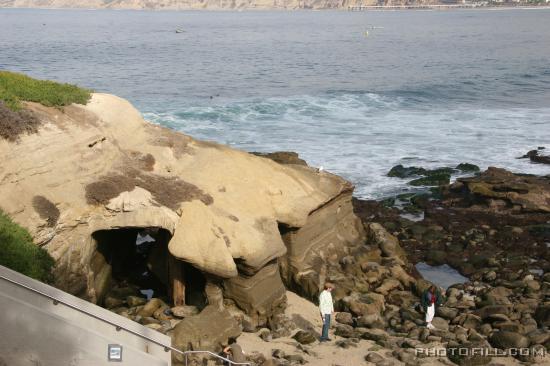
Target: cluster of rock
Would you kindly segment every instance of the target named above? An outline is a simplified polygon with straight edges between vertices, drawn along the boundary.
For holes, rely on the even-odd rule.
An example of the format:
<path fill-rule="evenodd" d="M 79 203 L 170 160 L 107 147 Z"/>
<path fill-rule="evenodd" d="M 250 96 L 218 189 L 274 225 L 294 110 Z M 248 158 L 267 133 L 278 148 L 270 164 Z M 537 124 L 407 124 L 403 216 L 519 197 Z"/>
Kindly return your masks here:
<path fill-rule="evenodd" d="M 420 167 L 410 166 L 412 167 L 405 167 L 402 165 L 396 165 L 388 172 L 387 176 L 405 179 L 406 178 L 415 178 L 408 182 L 409 185 L 416 186 L 439 186 L 449 184 L 452 174 L 459 174 L 477 172 L 479 171 L 479 167 L 475 165 L 467 163 L 460 163 L 455 168 L 447 167 L 443 167 L 432 169 L 427 169 Z"/>
<path fill-rule="evenodd" d="M 538 147 L 538 149 L 534 150 L 530 150 L 529 152 L 520 158 L 529 158 L 531 162 L 535 163 L 550 164 L 550 156 L 547 155 L 549 154 L 544 154 L 545 147 Z"/>
<path fill-rule="evenodd" d="M 378 222 L 397 237 L 413 263 L 425 262 L 431 265 L 449 264 L 471 280 L 467 283 L 454 285 L 447 290 L 447 301 L 437 312 L 435 335 L 449 347 L 494 347 L 499 349 L 522 348 L 535 349 L 530 354 L 517 357 L 526 362 L 543 362 L 543 358 L 532 356 L 550 348 L 550 333 L 548 329 L 550 318 L 550 303 L 549 210 L 550 178 L 512 174 L 502 169 L 491 168 L 471 178 L 458 178 L 455 183 L 441 188 L 438 195 L 423 194 L 409 195 L 409 204 L 425 214 L 419 222 L 402 217 L 402 212 L 396 208 L 389 208 L 378 202 L 356 201 L 356 212 L 367 222 Z M 406 338 L 424 340 L 425 335 L 434 331 L 422 329 L 418 338 L 418 329 L 409 323 L 412 329 L 394 329 L 408 334 Z M 488 363 L 491 358 L 476 356 L 476 364 Z M 411 321 L 419 321 L 420 314 L 408 312 Z M 454 359 L 458 363 L 475 361 Z"/>
<path fill-rule="evenodd" d="M 459 178 L 455 183 L 438 189 L 439 198 L 415 194 L 408 196 L 410 210 L 425 213 L 422 222 L 403 218 L 400 211 L 380 203 L 352 200 L 353 185 L 337 176 L 311 168 L 294 153 L 250 154 L 212 143 L 196 141 L 187 136 L 145 122 L 131 104 L 112 96 L 95 93 L 88 105 L 53 109 L 28 102 L 26 110 L 41 121 L 37 130 L 14 141 L 0 138 L 0 154 L 5 158 L 0 169 L 0 199 L 2 210 L 31 232 L 36 243 L 46 248 L 56 261 L 56 286 L 106 307 L 119 314 L 172 337 L 175 348 L 219 351 L 222 344 L 244 332 L 256 333 L 264 342 L 287 338 L 300 345 L 295 352 L 275 351 L 267 355 L 256 353 L 249 355 L 255 364 L 276 365 L 300 364 L 313 355 L 311 345 L 317 344 L 318 328 L 306 319 L 285 315 L 287 288 L 315 302 L 325 280 L 336 284 L 333 297 L 337 311 L 334 346 L 343 349 L 360 348 L 361 342 L 373 342 L 391 353 L 394 361 L 370 351 L 364 361 L 380 365 L 398 364 L 419 365 L 433 360 L 416 348 L 452 350 L 461 347 L 538 348 L 550 346 L 550 282 L 548 248 L 550 237 L 550 182 L 549 178 L 518 175 L 492 168 L 472 178 Z M 112 259 L 98 248 L 109 246 L 109 233 L 153 227 L 166 242 L 147 258 L 147 265 L 166 287 L 168 297 L 146 299 L 135 286 L 114 281 Z M 418 298 L 430 284 L 417 273 L 413 264 L 422 261 L 432 264 L 449 264 L 471 279 L 470 283 L 449 287 L 445 304 L 437 310 L 434 329 L 426 329 Z M 397 166 L 389 175 L 417 179 L 412 185 L 443 184 L 456 172 L 477 171 L 475 166 L 465 164 L 435 171 Z M 184 264 L 201 273 L 204 279 L 205 306 L 186 306 Z M 462 364 L 487 364 L 491 357 L 456 355 L 452 352 L 438 361 Z M 532 355 L 517 355 L 520 360 L 538 362 Z M 136 234 L 130 231 L 114 237 L 119 238 Z"/>

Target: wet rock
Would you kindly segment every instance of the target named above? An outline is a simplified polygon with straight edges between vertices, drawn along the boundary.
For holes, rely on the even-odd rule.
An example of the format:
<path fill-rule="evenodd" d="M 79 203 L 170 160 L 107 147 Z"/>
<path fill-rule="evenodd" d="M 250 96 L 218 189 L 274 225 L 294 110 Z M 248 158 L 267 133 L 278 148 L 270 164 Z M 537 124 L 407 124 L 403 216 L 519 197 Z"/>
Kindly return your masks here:
<path fill-rule="evenodd" d="M 471 329 L 475 329 L 479 327 L 482 323 L 482 319 L 480 317 L 473 314 L 464 314 L 459 321 L 459 325 L 460 323 L 464 328 Z"/>
<path fill-rule="evenodd" d="M 247 360 L 252 362 L 255 365 L 262 365 L 266 362 L 266 358 L 265 355 L 259 352 L 255 351 L 252 352 L 247 354 Z"/>
<path fill-rule="evenodd" d="M 541 304 L 536 310 L 535 315 L 534 313 L 534 318 L 539 326 L 544 327 L 544 326 L 549 327 L 550 327 L 550 303 L 545 303 L 547 304 Z"/>
<path fill-rule="evenodd" d="M 483 303 L 487 305 L 508 305 L 511 303 L 509 298 L 513 293 L 513 291 L 503 286 L 498 286 L 491 289 L 483 295 Z"/>
<path fill-rule="evenodd" d="M 521 211 L 528 212 L 540 211 L 545 212 L 550 212 L 550 202 L 547 200 L 550 195 L 550 182 L 539 177 L 515 175 L 503 169 L 491 167 L 478 176 L 471 178 L 458 178 L 457 180 L 461 182 L 467 187 L 468 191 L 486 199 L 498 199 L 503 200 L 512 206 L 516 205 Z"/>
<path fill-rule="evenodd" d="M 181 350 L 196 349 L 207 350 L 215 352 L 220 350 L 218 345 L 226 344 L 227 340 L 232 337 L 236 338 L 240 335 L 241 331 L 237 322 L 227 310 L 221 310 L 214 306 L 207 306 L 198 315 L 186 318 L 176 325 L 172 338 L 172 342 L 175 347 Z"/>
<path fill-rule="evenodd" d="M 176 317 L 180 318 L 184 318 L 195 315 L 199 313 L 199 309 L 195 306 L 185 305 L 181 306 L 172 307 L 171 310 L 172 314 Z"/>
<path fill-rule="evenodd" d="M 384 281 L 379 287 L 375 289 L 376 292 L 381 294 L 383 295 L 387 295 L 390 291 L 401 287 L 401 283 L 399 281 L 392 278 L 389 278 L 385 280 Z"/>
<path fill-rule="evenodd" d="M 303 356 L 298 354 L 288 354 L 290 355 L 285 355 L 284 358 L 285 359 L 289 361 L 293 364 L 305 364 L 306 362 Z"/>
<path fill-rule="evenodd" d="M 458 314 L 458 309 L 449 307 L 441 306 L 437 307 L 436 308 L 436 315 L 445 319 L 450 320 L 454 319 Z"/>
<path fill-rule="evenodd" d="M 350 347 L 354 347 L 354 348 L 358 347 L 356 340 L 352 339 L 342 339 L 344 340 L 339 340 L 335 342 L 335 345 L 338 347 L 345 349 L 349 349 Z"/>
<path fill-rule="evenodd" d="M 530 343 L 528 338 L 520 334 L 515 332 L 505 331 L 498 331 L 489 337 L 489 341 L 491 345 L 497 348 L 503 349 L 514 348 L 525 348 L 529 347 Z"/>
<path fill-rule="evenodd" d="M 432 265 L 438 266 L 439 265 L 446 264 L 448 260 L 448 255 L 445 251 L 441 250 L 432 250 L 427 253 L 425 258 L 428 263 Z"/>
<path fill-rule="evenodd" d="M 340 300 L 337 304 L 342 311 L 350 312 L 357 317 L 361 316 L 365 314 L 379 314 L 385 309 L 385 305 L 384 296 L 380 294 L 374 293 L 370 293 L 359 296 L 356 293 L 352 296 L 348 296 Z"/>
<path fill-rule="evenodd" d="M 273 338 L 270 330 L 266 328 L 263 328 L 258 331 L 258 336 L 263 340 L 266 342 L 270 342 L 272 339 Z"/>
<path fill-rule="evenodd" d="M 550 333 L 542 330 L 537 330 L 532 332 L 531 332 L 527 335 L 532 345 L 533 344 L 544 344 L 550 340 Z"/>
<path fill-rule="evenodd" d="M 378 353 L 374 352 L 370 352 L 365 356 L 365 360 L 368 362 L 370 362 L 378 365 L 381 362 L 385 360 L 385 358 Z"/>
<path fill-rule="evenodd" d="M 315 335 L 308 331 L 300 330 L 294 334 L 292 338 L 294 339 L 301 344 L 309 344 L 314 343 L 317 339 Z"/>
<path fill-rule="evenodd" d="M 357 319 L 357 327 L 374 328 L 378 328 L 383 329 L 385 325 L 385 323 L 382 317 L 378 314 L 369 314 L 362 316 Z"/>
<path fill-rule="evenodd" d="M 347 312 L 340 312 L 336 314 L 335 320 L 339 323 L 349 325 L 351 326 L 354 323 L 352 314 Z"/>
<path fill-rule="evenodd" d="M 416 364 L 416 358 L 413 352 L 415 351 L 411 350 L 397 350 L 393 353 L 397 358 L 398 360 L 406 364 L 407 365 L 412 365 Z"/>
<path fill-rule="evenodd" d="M 104 300 L 104 306 L 108 309 L 110 309 L 118 307 L 124 304 L 124 302 L 122 299 L 118 298 L 108 295 L 107 294 Z"/>
<path fill-rule="evenodd" d="M 140 323 L 144 325 L 155 324 L 160 324 L 160 321 L 152 317 L 145 317 L 141 319 Z"/>
<path fill-rule="evenodd" d="M 399 258 L 403 262 L 405 262 L 407 257 L 405 251 L 401 247 L 397 238 L 386 231 L 380 224 L 376 223 L 371 223 L 368 227 L 367 235 L 369 240 L 380 248 L 384 257 Z"/>
<path fill-rule="evenodd" d="M 404 166 L 400 164 L 393 167 L 390 170 L 387 174 L 387 176 L 391 177 L 406 178 L 417 175 L 421 175 L 425 174 L 426 170 L 426 169 L 419 167 L 404 167 Z"/>
<path fill-rule="evenodd" d="M 449 322 L 446 320 L 442 318 L 438 317 L 434 317 L 432 321 L 432 323 L 437 329 L 441 330 L 445 330 L 445 331 L 449 329 Z"/>
<path fill-rule="evenodd" d="M 480 170 L 480 168 L 476 165 L 468 163 L 461 163 L 457 165 L 455 169 L 456 169 L 464 173 L 472 173 L 479 172 Z"/>
<path fill-rule="evenodd" d="M 387 340 L 389 336 L 388 335 L 384 330 L 378 329 L 364 329 L 363 333 L 361 334 L 361 338 L 368 340 L 371 340 L 377 342 L 383 341 Z"/>
<path fill-rule="evenodd" d="M 343 324 L 336 324 L 334 334 L 341 337 L 346 338 L 351 338 L 356 336 L 357 335 L 354 328 L 352 326 Z"/>
<path fill-rule="evenodd" d="M 486 322 L 492 323 L 499 322 L 510 322 L 510 318 L 507 315 L 495 313 L 496 314 L 490 314 L 486 316 L 483 320 Z"/>
<path fill-rule="evenodd" d="M 497 275 L 495 271 L 489 271 L 483 275 L 483 279 L 488 282 L 490 282 L 494 281 L 497 277 Z"/>
<path fill-rule="evenodd" d="M 490 364 L 492 357 L 480 354 L 480 352 L 474 352 L 473 350 L 481 348 L 484 349 L 488 346 L 483 342 L 479 342 L 477 343 L 468 343 L 460 345 L 454 346 L 448 346 L 446 350 L 447 352 L 447 357 L 454 363 L 460 366 L 480 366 Z M 464 351 L 466 349 L 469 351 Z"/>
<path fill-rule="evenodd" d="M 157 331 L 158 331 L 162 333 L 162 329 L 163 327 L 161 324 L 157 323 L 148 323 L 143 325 L 146 327 Z"/>
<path fill-rule="evenodd" d="M 127 303 L 129 307 L 134 307 L 142 305 L 145 305 L 147 301 L 145 298 L 136 296 L 128 296 L 126 299 L 126 303 Z"/>
<path fill-rule="evenodd" d="M 402 266 L 398 265 L 394 265 L 390 267 L 390 272 L 392 277 L 400 282 L 406 288 L 410 288 L 416 281 L 415 279 L 404 270 Z"/>
<path fill-rule="evenodd" d="M 375 352 L 369 352 L 365 357 L 365 361 L 370 362 L 371 362 L 378 365 L 379 363 L 384 361 L 386 359 L 379 354 Z"/>
<path fill-rule="evenodd" d="M 164 305 L 160 307 L 153 313 L 153 317 L 158 320 L 163 321 L 168 320 L 172 318 L 171 313 L 170 307 L 166 306 L 168 305 Z"/>
<path fill-rule="evenodd" d="M 390 274 L 389 270 L 384 266 L 378 263 L 374 262 L 361 263 L 362 272 L 364 272 L 364 276 L 368 283 L 372 284 L 377 283 L 381 281 Z"/>
<path fill-rule="evenodd" d="M 413 186 L 438 186 L 445 185 L 449 184 L 450 180 L 450 174 L 446 173 L 441 173 L 437 174 L 434 174 L 420 178 L 415 179 L 407 183 Z"/>
<path fill-rule="evenodd" d="M 138 313 L 137 315 L 141 316 L 142 317 L 151 317 L 157 309 L 161 307 L 162 306 L 166 306 L 166 304 L 161 300 L 157 298 L 153 298 L 149 301 L 148 301 Z"/>
<path fill-rule="evenodd" d="M 469 332 L 467 340 L 471 342 L 481 342 L 485 340 L 485 337 L 479 333 L 474 329 L 470 329 Z"/>
<path fill-rule="evenodd" d="M 523 334 L 525 331 L 524 327 L 520 324 L 515 322 L 510 321 L 507 321 L 503 322 L 496 322 L 492 324 L 493 328 L 498 329 L 502 331 L 506 331 L 518 333 Z"/>
<path fill-rule="evenodd" d="M 484 319 L 494 314 L 502 314 L 506 315 L 510 313 L 510 308 L 509 306 L 501 305 L 487 305 L 475 311 L 476 314 L 482 319 Z"/>
<path fill-rule="evenodd" d="M 286 337 L 291 335 L 293 330 L 297 328 L 297 327 L 303 330 L 314 331 L 315 327 L 311 323 L 305 319 L 299 316 L 294 316 L 292 320 L 284 314 L 277 314 L 272 316 L 268 323 L 271 329 L 273 337 L 274 338 Z"/>
<path fill-rule="evenodd" d="M 523 158 L 529 158 L 532 162 L 544 164 L 550 164 L 550 156 L 546 155 L 542 155 L 539 150 L 532 150 L 523 156 Z"/>
<path fill-rule="evenodd" d="M 481 334 L 485 336 L 487 336 L 492 333 L 492 328 L 490 324 L 482 324 L 479 328 L 480 335 Z"/>
<path fill-rule="evenodd" d="M 283 350 L 279 349 L 273 349 L 272 351 L 272 355 L 274 358 L 281 359 L 285 357 L 286 355 L 286 354 Z"/>

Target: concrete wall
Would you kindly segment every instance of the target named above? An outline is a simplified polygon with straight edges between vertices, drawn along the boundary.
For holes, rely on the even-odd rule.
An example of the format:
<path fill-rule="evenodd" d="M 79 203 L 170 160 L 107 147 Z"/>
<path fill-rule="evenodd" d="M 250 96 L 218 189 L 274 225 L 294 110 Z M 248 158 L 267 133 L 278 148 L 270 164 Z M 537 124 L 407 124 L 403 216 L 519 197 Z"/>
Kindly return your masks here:
<path fill-rule="evenodd" d="M 171 345 L 171 339 L 166 336 L 95 305 L 0 266 L 0 366 L 66 366 L 141 365 L 154 366 L 171 366 L 171 352 L 165 352 L 164 348 L 121 329 L 117 331 L 115 327 L 96 318 L 102 318 L 166 345 Z M 30 290 L 9 282 L 5 278 L 12 280 L 62 300 L 93 315 L 91 316 L 61 304 L 54 305 L 53 301 Z M 123 346 L 122 362 L 107 362 L 108 344 L 118 344 Z"/>

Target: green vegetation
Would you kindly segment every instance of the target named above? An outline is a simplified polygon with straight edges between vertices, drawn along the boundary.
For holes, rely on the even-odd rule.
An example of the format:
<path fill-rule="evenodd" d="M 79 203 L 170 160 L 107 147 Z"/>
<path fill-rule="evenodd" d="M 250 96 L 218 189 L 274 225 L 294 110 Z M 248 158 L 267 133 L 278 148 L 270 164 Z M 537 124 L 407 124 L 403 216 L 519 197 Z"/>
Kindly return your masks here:
<path fill-rule="evenodd" d="M 407 183 L 413 186 L 436 186 L 445 185 L 450 183 L 450 174 L 446 173 L 436 173 L 438 174 L 433 174 L 420 178 L 415 179 Z"/>
<path fill-rule="evenodd" d="M 25 75 L 6 71 L 0 71 L 0 101 L 3 101 L 7 107 L 14 111 L 21 110 L 21 101 L 25 101 L 36 102 L 49 107 L 58 107 L 73 104 L 71 103 L 86 104 L 89 100 L 91 96 L 91 91 L 69 84 L 63 84 L 51 81 L 39 80 L 31 78 Z"/>
<path fill-rule="evenodd" d="M 0 265 L 7 267 L 28 276 L 43 282 L 51 282 L 52 278 L 52 268 L 54 264 L 54 260 L 44 249 L 40 248 L 34 244 L 30 235 L 27 230 L 17 225 L 5 214 L 0 209 Z"/>

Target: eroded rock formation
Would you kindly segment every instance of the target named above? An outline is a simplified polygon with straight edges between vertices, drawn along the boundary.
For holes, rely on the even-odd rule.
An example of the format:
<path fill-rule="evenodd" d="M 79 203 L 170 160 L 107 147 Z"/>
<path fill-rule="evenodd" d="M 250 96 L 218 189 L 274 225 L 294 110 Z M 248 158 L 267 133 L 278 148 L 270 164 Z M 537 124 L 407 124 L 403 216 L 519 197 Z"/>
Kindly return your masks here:
<path fill-rule="evenodd" d="M 94 94 L 87 106 L 73 105 L 58 110 L 27 102 L 26 106 L 41 122 L 37 133 L 20 136 L 18 141 L 0 140 L 0 154 L 4 157 L 0 169 L 0 207 L 19 224 L 29 229 L 37 244 L 46 248 L 56 261 L 55 286 L 94 302 L 103 302 L 113 286 L 113 257 L 129 258 L 121 244 L 131 242 L 139 231 L 148 228 L 160 245 L 148 255 L 147 266 L 167 287 L 176 305 L 184 305 L 190 272 L 200 271 L 209 306 L 223 307 L 222 295 L 232 300 L 248 315 L 255 326 L 265 324 L 272 315 L 284 309 L 285 291 L 279 269 L 280 260 L 285 283 L 303 288 L 308 297 L 316 296 L 324 277 L 323 263 L 339 258 L 365 241 L 363 226 L 353 213 L 351 202 L 352 186 L 340 177 L 308 167 L 296 158 L 287 165 L 210 142 L 200 142 L 180 133 L 145 122 L 129 103 L 112 95 Z M 108 249 L 119 244 L 116 253 Z"/>

